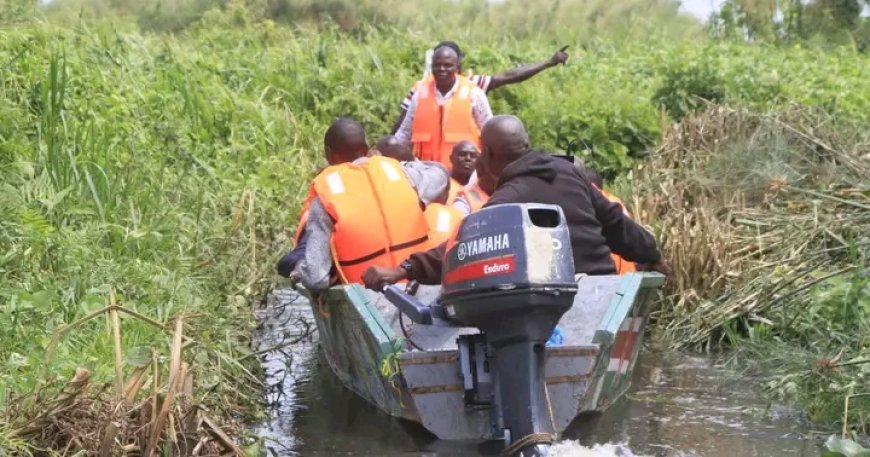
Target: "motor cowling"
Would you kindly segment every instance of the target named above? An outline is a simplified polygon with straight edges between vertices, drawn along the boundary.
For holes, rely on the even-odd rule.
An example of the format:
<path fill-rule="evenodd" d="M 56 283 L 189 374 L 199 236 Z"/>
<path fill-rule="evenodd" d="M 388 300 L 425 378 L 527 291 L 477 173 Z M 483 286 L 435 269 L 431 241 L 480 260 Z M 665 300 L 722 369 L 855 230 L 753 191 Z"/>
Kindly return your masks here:
<path fill-rule="evenodd" d="M 507 449 L 522 456 L 546 455 L 546 442 L 555 438 L 555 430 L 545 388 L 544 369 L 545 358 L 544 347 L 561 317 L 571 306 L 577 290 L 569 232 L 560 206 L 537 204 L 506 204 L 485 208 L 466 217 L 455 235 L 448 243 L 445 255 L 442 282 L 442 303 L 446 316 L 465 325 L 475 326 L 483 332 L 487 344 L 492 346 L 490 365 L 494 376 L 493 417 L 494 426 L 502 431 Z"/>

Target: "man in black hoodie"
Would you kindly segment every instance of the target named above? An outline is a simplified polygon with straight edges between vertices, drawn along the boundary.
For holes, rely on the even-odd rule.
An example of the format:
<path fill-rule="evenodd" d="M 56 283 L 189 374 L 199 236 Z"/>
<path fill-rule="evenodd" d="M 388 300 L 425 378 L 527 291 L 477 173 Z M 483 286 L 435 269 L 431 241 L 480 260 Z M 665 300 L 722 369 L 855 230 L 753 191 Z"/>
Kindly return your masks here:
<path fill-rule="evenodd" d="M 493 182 L 499 183 L 484 207 L 509 203 L 538 203 L 559 205 L 563 210 L 570 233 L 576 273 L 595 275 L 616 274 L 615 266 L 610 256 L 611 251 L 631 261 L 666 274 L 670 274 L 670 267 L 662 258 L 653 235 L 624 215 L 621 206 L 609 201 L 593 187 L 585 174 L 570 162 L 541 152 L 530 150 L 528 135 L 521 121 L 513 116 L 496 116 L 486 123 L 481 134 L 482 150 L 478 170 L 490 174 Z M 378 290 L 385 286 L 405 279 L 416 280 L 423 284 L 440 284 L 445 243 L 426 252 L 414 254 L 397 268 L 370 267 L 362 276 L 367 287 Z"/>

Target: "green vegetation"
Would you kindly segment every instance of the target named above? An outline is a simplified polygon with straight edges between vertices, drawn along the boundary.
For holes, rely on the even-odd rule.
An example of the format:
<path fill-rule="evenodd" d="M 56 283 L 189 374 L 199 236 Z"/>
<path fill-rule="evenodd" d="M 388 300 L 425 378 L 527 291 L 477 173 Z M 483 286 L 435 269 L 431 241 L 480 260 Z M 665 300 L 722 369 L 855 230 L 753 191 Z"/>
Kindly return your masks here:
<path fill-rule="evenodd" d="M 0 202 L 0 409 L 0 450 L 24 446 L 15 435 L 21 420 L 36 412 L 27 396 L 39 385 L 54 393 L 83 366 L 96 384 L 113 382 L 117 376 L 111 327 L 99 317 L 68 330 L 49 359 L 45 354 L 54 332 L 106 306 L 113 288 L 119 304 L 170 328 L 162 329 L 122 313 L 123 374 L 130 377 L 154 348 L 165 380 L 171 370 L 169 340 L 174 316 L 184 315 L 184 355 L 194 373 L 193 403 L 202 403 L 227 422 L 251 412 L 259 394 L 255 358 L 249 355 L 250 304 L 272 280 L 274 260 L 291 246 L 289 239 L 309 180 L 321 164 L 322 135 L 331 118 L 347 114 L 361 120 L 373 138 L 386 132 L 398 113 L 398 103 L 421 71 L 423 49 L 444 38 L 456 39 L 469 52 L 464 67 L 489 73 L 548 57 L 561 44 L 570 44 L 571 64 L 491 95 L 494 111 L 518 114 L 529 126 L 536 148 L 574 151 L 611 177 L 625 173 L 656 149 L 670 122 L 704 105 L 697 97 L 765 112 L 794 106 L 827 113 L 822 124 L 834 130 L 870 121 L 869 57 L 853 47 L 830 49 L 805 44 L 785 47 L 707 40 L 700 24 L 675 14 L 676 6 L 669 1 L 554 1 L 529 11 L 524 1 L 494 7 L 477 1 L 454 2 L 248 1 L 154 1 L 61 1 L 43 10 L 32 1 L 0 1 Z M 764 334 L 792 348 L 793 335 L 805 335 L 800 348 L 831 334 L 810 331 L 833 321 L 849 356 L 867 348 L 867 311 L 861 285 L 819 282 L 813 293 L 820 312 L 785 329 L 765 323 Z M 851 248 L 838 251 L 851 263 L 867 252 L 857 233 L 836 233 Z M 831 146 L 857 156 L 867 152 L 867 143 L 854 139 Z M 861 306 L 836 307 L 841 297 L 854 297 Z M 750 327 L 731 324 L 736 342 Z M 729 314 L 710 324 L 716 328 L 736 320 Z M 818 117 L 795 123 L 806 133 Z M 849 185 L 866 192 L 867 183 L 858 178 Z M 830 346 L 816 346 L 818 354 L 837 354 Z M 827 192 L 814 181 L 800 189 Z M 685 277 L 700 277 L 699 270 L 686 270 Z M 847 279 L 862 282 L 856 268 Z M 866 224 L 866 212 L 854 216 Z M 644 219 L 660 227 L 662 220 Z"/>
<path fill-rule="evenodd" d="M 870 256 L 870 162 L 858 155 L 870 153 L 870 135 L 863 122 L 854 125 L 802 109 L 766 114 L 716 107 L 702 113 L 690 115 L 670 130 L 658 153 L 637 177 L 640 215 L 657 227 L 667 257 L 673 262 L 676 274 L 670 302 L 657 313 L 659 336 L 672 345 L 707 349 L 735 348 L 734 359 L 776 374 L 766 387 L 775 397 L 800 404 L 815 423 L 842 423 L 866 436 L 870 409 L 865 397 L 856 397 L 847 415 L 844 411 L 846 396 L 870 392 L 870 272 L 867 267 Z"/>

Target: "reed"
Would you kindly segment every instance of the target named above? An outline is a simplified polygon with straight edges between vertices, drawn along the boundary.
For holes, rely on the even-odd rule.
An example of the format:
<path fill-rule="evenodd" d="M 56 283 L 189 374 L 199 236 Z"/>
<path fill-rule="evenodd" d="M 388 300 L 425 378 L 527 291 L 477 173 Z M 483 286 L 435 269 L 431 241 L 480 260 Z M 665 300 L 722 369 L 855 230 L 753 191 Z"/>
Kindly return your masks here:
<path fill-rule="evenodd" d="M 868 378 L 864 368 L 827 363 L 823 361 L 858 359 L 870 348 L 870 283 L 867 262 L 870 257 L 870 164 L 860 156 L 870 149 L 870 135 L 859 126 L 852 131 L 843 124 L 835 126 L 829 116 L 802 110 L 765 114 L 714 106 L 702 113 L 691 115 L 669 129 L 661 147 L 637 177 L 637 214 L 660 230 L 664 253 L 674 263 L 675 277 L 669 299 L 656 314 L 658 337 L 673 346 L 713 349 L 736 346 L 750 360 L 775 361 L 766 366 L 783 376 L 768 387 L 778 394 L 801 402 L 815 421 L 834 422 L 842 414 L 843 398 Z M 853 413 L 855 427 L 866 427 L 866 410 Z"/>

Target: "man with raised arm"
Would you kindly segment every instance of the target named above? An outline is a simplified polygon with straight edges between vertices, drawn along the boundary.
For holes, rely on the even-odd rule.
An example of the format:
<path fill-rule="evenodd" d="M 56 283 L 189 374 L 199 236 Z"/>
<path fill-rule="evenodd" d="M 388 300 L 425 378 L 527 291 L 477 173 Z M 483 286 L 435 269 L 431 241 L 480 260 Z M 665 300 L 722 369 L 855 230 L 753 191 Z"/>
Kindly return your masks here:
<path fill-rule="evenodd" d="M 465 74 L 468 78 L 487 94 L 491 91 L 501 87 L 525 81 L 545 70 L 561 64 L 565 64 L 569 56 L 566 52 L 567 46 L 563 46 L 545 61 L 536 64 L 520 66 L 495 75 L 483 75 Z M 400 105 L 401 112 L 391 131 L 395 133 L 399 129 L 407 113 L 414 95 L 420 85 L 425 83 L 426 77 L 413 86 Z M 434 47 L 438 48 L 444 46 L 452 48 L 459 57 L 459 73 L 463 74 L 462 63 L 464 55 L 458 44 L 452 41 L 442 41 Z"/>

